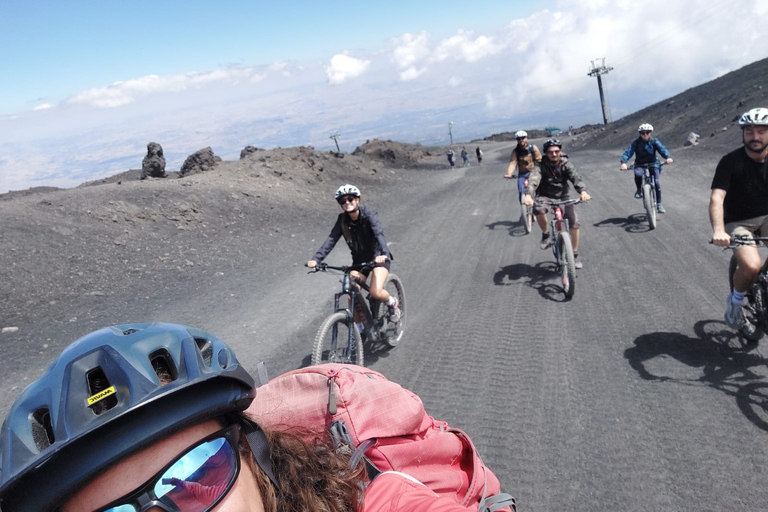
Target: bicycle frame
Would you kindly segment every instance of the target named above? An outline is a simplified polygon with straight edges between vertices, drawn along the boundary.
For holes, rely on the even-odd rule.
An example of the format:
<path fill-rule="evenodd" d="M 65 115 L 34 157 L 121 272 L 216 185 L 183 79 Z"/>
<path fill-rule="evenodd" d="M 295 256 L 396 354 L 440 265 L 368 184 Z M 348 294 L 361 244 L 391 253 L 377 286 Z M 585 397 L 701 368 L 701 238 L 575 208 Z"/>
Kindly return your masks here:
<path fill-rule="evenodd" d="M 347 270 L 342 280 L 342 292 L 337 292 L 334 296 L 334 311 L 346 311 L 350 320 L 354 322 L 354 315 L 355 307 L 363 316 L 364 331 L 368 339 L 372 339 L 376 337 L 373 329 L 377 327 L 374 315 L 378 312 L 372 310 L 377 309 L 382 304 L 369 296 L 368 301 L 363 299 L 360 290 L 361 288 L 368 292 L 370 291 L 367 283 L 354 279 Z M 349 296 L 349 308 L 341 307 L 341 298 L 345 296 Z M 349 337 L 349 343 L 352 344 L 352 334 L 350 330 Z"/>
<path fill-rule="evenodd" d="M 550 223 L 553 241 L 557 241 L 557 234 L 561 232 L 569 232 L 569 224 L 568 219 L 564 218 L 562 209 L 560 204 L 558 204 L 553 206 L 553 217 Z M 554 258 L 559 262 L 561 261 L 559 247 L 557 243 L 552 244 Z"/>

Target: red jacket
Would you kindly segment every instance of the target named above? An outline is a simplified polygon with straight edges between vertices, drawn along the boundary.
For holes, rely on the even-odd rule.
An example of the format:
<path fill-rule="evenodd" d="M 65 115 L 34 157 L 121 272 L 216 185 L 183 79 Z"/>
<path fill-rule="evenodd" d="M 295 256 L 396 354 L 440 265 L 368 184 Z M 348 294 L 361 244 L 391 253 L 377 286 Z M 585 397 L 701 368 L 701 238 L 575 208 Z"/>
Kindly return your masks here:
<path fill-rule="evenodd" d="M 435 512 L 477 512 L 476 508 L 466 508 L 459 504 L 453 499 L 449 497 L 441 497 L 417 480 L 403 473 L 388 471 L 378 475 L 366 489 L 364 497 L 364 512 L 422 512 L 426 511 Z"/>

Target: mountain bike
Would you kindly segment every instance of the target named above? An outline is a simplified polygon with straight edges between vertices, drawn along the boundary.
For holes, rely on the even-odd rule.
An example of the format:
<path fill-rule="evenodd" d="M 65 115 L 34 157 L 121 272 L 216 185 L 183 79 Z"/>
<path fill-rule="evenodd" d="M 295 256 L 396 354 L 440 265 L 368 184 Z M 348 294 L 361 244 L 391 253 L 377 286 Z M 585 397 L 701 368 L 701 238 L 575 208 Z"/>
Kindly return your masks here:
<path fill-rule="evenodd" d="M 737 332 L 749 341 L 758 341 L 768 329 L 768 260 L 766 260 L 759 271 L 756 281 L 746 294 L 748 304 L 743 306 L 745 325 Z M 757 244 L 759 242 L 768 242 L 768 237 L 732 237 L 731 245 L 725 248 L 733 250 L 740 246 Z M 738 264 L 735 254 L 731 256 L 729 267 L 729 288 L 733 293 L 733 278 Z"/>
<path fill-rule="evenodd" d="M 537 199 L 534 204 L 542 206 L 549 206 L 553 208 L 553 214 L 550 224 L 550 237 L 553 253 L 561 278 L 562 286 L 566 299 L 571 299 L 575 292 L 575 260 L 571 238 L 569 230 L 569 222 L 563 215 L 563 207 L 570 204 L 577 204 L 581 202 L 581 199 L 556 200 L 541 200 Z"/>
<path fill-rule="evenodd" d="M 651 170 L 656 167 L 660 169 L 666 163 L 662 162 L 657 163 L 641 164 L 634 165 L 635 169 L 639 167 L 644 169 L 644 174 L 642 180 L 642 185 L 641 190 L 643 203 L 649 224 L 651 230 L 656 228 L 657 220 L 657 207 L 656 184 L 655 175 Z"/>
<path fill-rule="evenodd" d="M 369 293 L 369 287 L 363 278 L 352 277 L 351 272 L 370 270 L 375 266 L 374 261 L 359 265 L 345 266 L 332 266 L 322 262 L 309 273 L 334 271 L 341 274 L 341 291 L 334 294 L 334 312 L 323 321 L 319 329 L 314 342 L 311 359 L 313 365 L 329 362 L 352 363 L 364 367 L 364 343 L 382 342 L 389 347 L 396 347 L 401 341 L 405 330 L 406 314 L 406 299 L 402 281 L 393 273 L 389 274 L 383 287 L 399 301 L 400 317 L 398 321 L 393 321 L 388 305 L 362 293 L 363 289 Z M 364 326 L 363 333 L 359 332 L 355 322 L 355 311 Z"/>

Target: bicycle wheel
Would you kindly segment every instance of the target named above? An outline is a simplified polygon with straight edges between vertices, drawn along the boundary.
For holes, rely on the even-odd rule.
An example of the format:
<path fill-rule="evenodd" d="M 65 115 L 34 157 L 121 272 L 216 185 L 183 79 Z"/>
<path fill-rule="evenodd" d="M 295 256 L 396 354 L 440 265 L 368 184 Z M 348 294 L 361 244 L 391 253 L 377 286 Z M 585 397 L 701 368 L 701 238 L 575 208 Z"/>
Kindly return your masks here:
<path fill-rule="evenodd" d="M 532 230 L 533 215 L 532 211 L 532 207 L 526 205 L 521 202 L 521 221 L 524 227 L 525 233 L 530 234 Z"/>
<path fill-rule="evenodd" d="M 559 249 L 560 259 L 558 263 L 560 268 L 562 285 L 564 293 L 567 299 L 571 299 L 575 292 L 575 261 L 570 234 L 565 232 L 559 232 L 557 241 Z"/>
<path fill-rule="evenodd" d="M 755 284 L 752 289 L 745 294 L 749 305 L 743 308 L 745 320 L 745 326 L 738 330 L 739 334 L 749 341 L 759 341 L 762 337 L 764 333 L 764 329 L 760 324 L 757 312 L 763 309 L 765 297 L 762 296 L 762 291 L 759 284 Z M 734 274 L 738 266 L 736 256 L 732 255 L 729 265 L 729 271 L 728 278 L 730 291 L 733 292 L 733 280 Z"/>
<path fill-rule="evenodd" d="M 402 340 L 405 329 L 407 314 L 407 306 L 403 283 L 397 275 L 390 273 L 384 285 L 389 294 L 397 298 L 399 304 L 400 314 L 400 319 L 396 322 L 391 321 L 389 313 L 389 308 L 384 304 L 379 303 L 379 308 L 378 315 L 380 319 L 384 319 L 380 333 L 380 340 L 390 347 L 396 347 Z"/>
<path fill-rule="evenodd" d="M 364 366 L 364 358 L 362 338 L 356 327 L 345 311 L 337 311 L 325 319 L 318 332 L 314 343 L 311 361 L 312 365 L 335 362 L 336 363 L 350 363 Z M 352 346 L 348 342 L 350 329 L 352 333 Z"/>
<path fill-rule="evenodd" d="M 655 202 L 652 195 L 651 185 L 647 183 L 642 186 L 643 198 L 643 202 L 650 228 L 651 229 L 656 229 L 656 207 Z"/>

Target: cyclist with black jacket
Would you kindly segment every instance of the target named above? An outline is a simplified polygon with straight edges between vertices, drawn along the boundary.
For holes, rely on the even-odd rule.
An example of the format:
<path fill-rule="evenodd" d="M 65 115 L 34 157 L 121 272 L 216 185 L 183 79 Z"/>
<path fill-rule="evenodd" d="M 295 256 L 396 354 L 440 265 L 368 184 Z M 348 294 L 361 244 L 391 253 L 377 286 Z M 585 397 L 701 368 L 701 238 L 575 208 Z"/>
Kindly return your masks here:
<path fill-rule="evenodd" d="M 343 211 L 338 217 L 328 237 L 312 258 L 306 265 L 310 268 L 314 268 L 327 257 L 343 235 L 352 254 L 354 266 L 371 261 L 375 262 L 369 285 L 369 293 L 375 299 L 385 303 L 389 306 L 393 321 L 397 322 L 400 314 L 399 304 L 396 297 L 390 295 L 384 287 L 393 257 L 389 249 L 376 211 L 360 205 L 361 194 L 359 188 L 346 183 L 336 191 L 335 197 Z M 367 280 L 369 274 L 365 271 L 352 273 Z"/>

